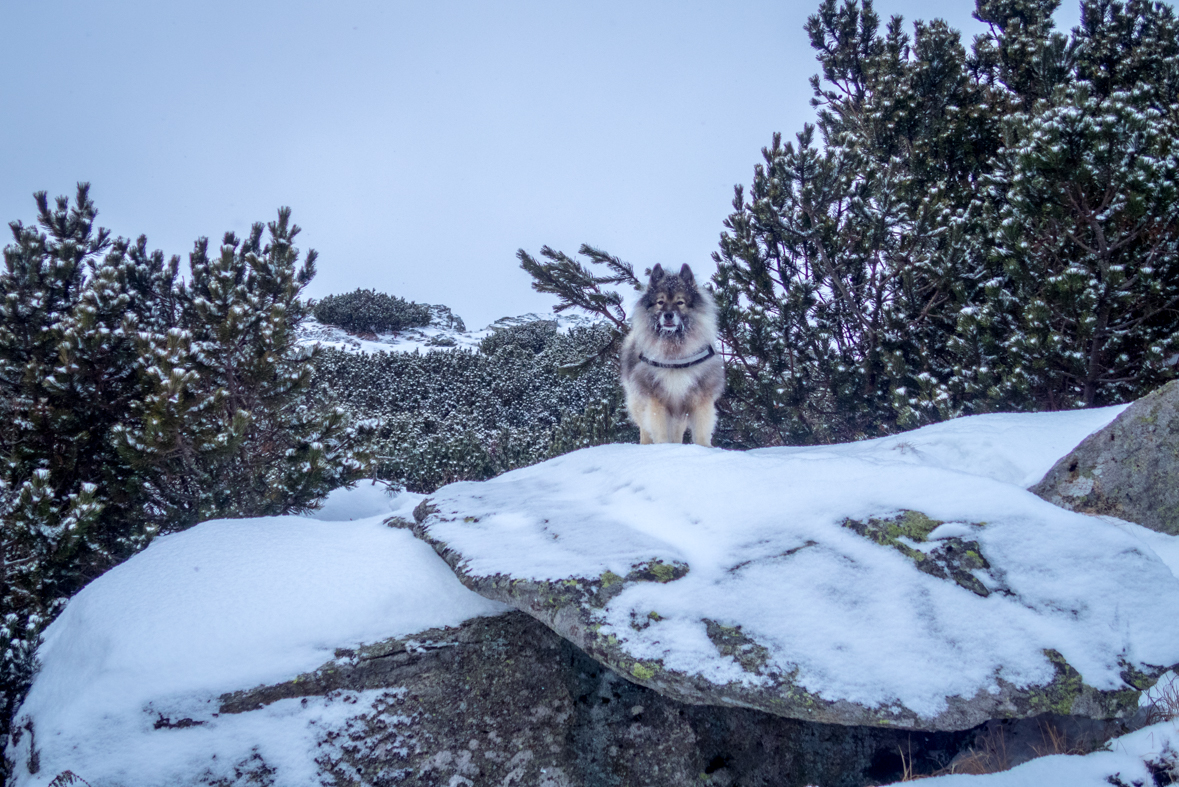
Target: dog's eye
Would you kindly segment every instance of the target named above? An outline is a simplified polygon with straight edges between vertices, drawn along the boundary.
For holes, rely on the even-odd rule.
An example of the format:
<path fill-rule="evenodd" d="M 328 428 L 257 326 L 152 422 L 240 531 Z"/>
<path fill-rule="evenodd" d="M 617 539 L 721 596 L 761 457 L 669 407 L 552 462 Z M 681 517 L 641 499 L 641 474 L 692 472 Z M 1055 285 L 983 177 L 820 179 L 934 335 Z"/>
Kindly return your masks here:
<path fill-rule="evenodd" d="M 682 307 L 685 305 L 685 301 L 681 300 L 677 300 L 676 302 L 676 306 L 678 307 Z"/>

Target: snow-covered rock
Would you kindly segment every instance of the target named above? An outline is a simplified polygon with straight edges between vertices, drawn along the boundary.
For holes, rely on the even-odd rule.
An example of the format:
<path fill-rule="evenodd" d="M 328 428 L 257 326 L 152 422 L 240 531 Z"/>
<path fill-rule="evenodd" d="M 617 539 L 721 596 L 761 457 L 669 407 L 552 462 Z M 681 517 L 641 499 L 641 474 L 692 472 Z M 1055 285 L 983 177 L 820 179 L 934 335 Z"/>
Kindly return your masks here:
<path fill-rule="evenodd" d="M 1033 492 L 1055 504 L 1075 511 L 1119 517 L 1170 535 L 1179 535 L 1179 379 L 1165 385 L 1133 403 L 1112 423 L 1089 437 L 1052 467 L 1042 481 L 1032 488 Z"/>
<path fill-rule="evenodd" d="M 1124 665 L 1139 667 L 1134 682 L 1175 657 L 1173 617 L 1179 539 L 1117 520 L 1063 512 L 1022 491 L 1074 445 L 1116 415 L 1117 410 L 971 418 L 858 445 L 736 453 L 675 446 L 614 446 L 584 451 L 483 484 L 455 485 L 434 498 L 472 506 L 469 513 L 424 518 L 425 530 L 448 527 L 472 558 L 460 568 L 469 582 L 498 563 L 512 569 L 516 587 L 559 585 L 602 599 L 590 652 L 619 669 L 606 669 L 535 621 L 469 592 L 429 546 L 411 537 L 406 520 L 428 511 L 423 497 L 368 484 L 334 493 L 313 516 L 212 522 L 163 539 L 79 593 L 47 632 L 40 673 L 17 718 L 18 734 L 7 749 L 19 787 L 44 787 L 68 769 L 94 787 L 167 785 L 506 784 L 816 784 L 873 783 L 938 770 L 973 746 L 980 729 L 942 732 L 819 724 L 738 707 L 683 703 L 684 685 L 714 703 L 719 688 L 765 692 L 778 662 L 794 657 L 797 685 L 822 707 L 836 688 L 877 714 L 951 705 L 945 696 L 1004 681 L 1032 693 L 1067 663 L 1076 670 L 1049 699 L 1078 711 L 1077 683 L 1123 695 L 1127 709 L 1135 692 L 1118 683 Z M 1046 757 L 999 775 L 939 777 L 949 785 L 1135 784 L 1176 769 L 1174 722 L 1164 722 L 1113 740 L 1107 750 L 1084 757 Z M 556 606 L 528 611 L 550 624 L 577 606 L 550 595 Z M 1035 738 L 1045 717 L 1003 723 L 1003 729 Z M 893 704 L 870 704 L 873 693 L 894 695 Z M 676 670 L 691 680 L 661 683 Z"/>
<path fill-rule="evenodd" d="M 334 491 L 313 519 L 283 518 L 211 522 L 157 543 L 86 589 L 50 629 L 40 654 L 44 667 L 18 717 L 18 736 L 8 751 L 19 787 L 44 787 L 68 771 L 93 787 L 277 786 L 495 784 L 567 787 L 623 783 L 635 787 L 748 783 L 791 785 L 857 783 L 869 771 L 878 779 L 900 771 L 895 755 L 901 745 L 917 748 L 915 763 L 928 769 L 952 756 L 969 737 L 962 733 L 913 734 L 909 731 L 815 725 L 742 709 L 686 705 L 623 679 L 527 615 L 504 609 L 464 589 L 429 546 L 381 523 L 407 517 L 420 495 L 388 496 L 381 484 Z"/>
<path fill-rule="evenodd" d="M 458 348 L 473 350 L 478 349 L 482 340 L 497 330 L 537 321 L 555 321 L 559 331 L 567 331 L 575 327 L 589 327 L 599 320 L 589 315 L 568 313 L 543 315 L 533 313 L 500 319 L 482 329 L 468 331 L 461 319 L 444 306 L 431 306 L 432 320 L 428 326 L 409 328 L 396 332 L 359 336 L 336 326 L 323 324 L 313 318 L 306 319 L 299 329 L 300 341 L 305 344 L 316 344 L 352 352 L 425 352 Z"/>
<path fill-rule="evenodd" d="M 532 614 L 609 666 L 680 701 L 749 707 L 799 719 L 932 730 L 966 729 L 989 719 L 1028 717 L 1049 712 L 1111 719 L 1136 712 L 1140 691 L 1179 659 L 1179 630 L 1173 623 L 1179 599 L 1173 551 L 1153 549 L 1162 536 L 1134 525 L 1075 514 L 1050 505 L 1025 490 L 1063 453 L 1116 416 L 1120 407 L 1092 412 L 970 417 L 889 438 L 841 446 L 733 452 L 689 446 L 612 445 L 583 450 L 485 482 L 446 486 L 416 510 L 418 535 L 432 543 L 469 588 Z"/>
<path fill-rule="evenodd" d="M 412 494 L 390 500 L 362 487 L 349 504 L 338 495 L 333 504 L 350 522 L 288 517 L 211 521 L 155 541 L 145 551 L 98 578 L 75 596 L 48 629 L 38 654 L 42 667 L 16 717 L 16 734 L 5 755 L 16 764 L 16 785 L 44 785 L 68 769 L 94 786 L 232 783 L 235 771 L 258 761 L 282 771 L 285 784 L 319 784 L 315 742 L 324 726 L 343 724 L 355 708 L 349 703 L 321 697 L 308 703 L 275 703 L 253 714 L 219 714 L 219 699 L 224 693 L 287 680 L 332 660 L 336 650 L 504 612 L 506 608 L 464 589 L 434 552 L 404 529 L 387 528 L 382 521 L 418 501 Z"/>

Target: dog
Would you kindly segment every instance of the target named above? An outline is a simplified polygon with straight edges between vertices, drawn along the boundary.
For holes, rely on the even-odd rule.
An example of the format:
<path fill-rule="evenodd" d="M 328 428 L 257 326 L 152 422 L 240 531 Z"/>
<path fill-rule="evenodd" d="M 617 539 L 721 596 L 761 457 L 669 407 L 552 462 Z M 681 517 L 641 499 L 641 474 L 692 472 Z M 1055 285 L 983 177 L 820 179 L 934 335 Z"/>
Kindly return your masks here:
<path fill-rule="evenodd" d="M 689 266 L 684 264 L 678 274 L 668 274 L 656 263 L 631 322 L 631 329 L 621 347 L 621 380 L 630 417 L 640 427 L 640 443 L 680 443 L 689 427 L 696 444 L 710 447 L 716 419 L 715 403 L 724 389 L 724 364 L 714 346 L 717 338 L 715 302 L 708 291 L 698 287 Z"/>

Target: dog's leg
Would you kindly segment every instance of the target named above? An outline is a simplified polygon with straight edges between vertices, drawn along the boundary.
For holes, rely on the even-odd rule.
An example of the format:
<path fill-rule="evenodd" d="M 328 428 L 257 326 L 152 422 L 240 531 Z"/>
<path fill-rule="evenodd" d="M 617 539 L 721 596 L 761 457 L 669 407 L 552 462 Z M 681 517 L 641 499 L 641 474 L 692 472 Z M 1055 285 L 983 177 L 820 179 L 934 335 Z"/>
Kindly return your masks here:
<path fill-rule="evenodd" d="M 699 445 L 712 446 L 712 436 L 715 426 L 716 416 L 714 403 L 710 400 L 706 400 L 699 403 L 691 410 L 691 429 L 694 442 Z"/>
<path fill-rule="evenodd" d="M 660 402 L 650 399 L 647 412 L 648 418 L 647 422 L 652 443 L 666 443 L 670 441 L 671 419 L 669 411 Z"/>
<path fill-rule="evenodd" d="M 682 445 L 685 432 L 687 430 L 689 422 L 689 414 L 684 414 L 669 418 L 669 425 L 668 442 Z"/>
<path fill-rule="evenodd" d="M 626 406 L 632 421 L 640 428 L 640 444 L 651 444 L 652 440 L 649 428 L 650 402 L 646 397 L 639 395 L 627 387 L 626 392 Z"/>

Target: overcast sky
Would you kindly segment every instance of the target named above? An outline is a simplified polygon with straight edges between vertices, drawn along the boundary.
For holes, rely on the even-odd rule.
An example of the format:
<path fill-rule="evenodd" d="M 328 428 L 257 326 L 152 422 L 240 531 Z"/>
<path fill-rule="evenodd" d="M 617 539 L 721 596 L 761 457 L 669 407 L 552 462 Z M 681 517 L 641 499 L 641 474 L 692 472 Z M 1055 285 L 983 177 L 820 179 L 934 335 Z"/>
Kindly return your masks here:
<path fill-rule="evenodd" d="M 0 219 L 34 220 L 33 191 L 72 195 L 76 181 L 90 181 L 102 224 L 122 236 L 148 235 L 150 247 L 186 256 L 196 237 L 240 233 L 289 204 L 302 231 L 300 246 L 320 251 L 319 273 L 308 292 L 316 297 L 366 286 L 421 302 L 449 304 L 473 329 L 505 315 L 550 310 L 553 300 L 532 291 L 514 256 L 520 246 L 536 254 L 545 243 L 571 253 L 587 241 L 642 267 L 690 263 L 707 276 L 735 183 L 747 183 L 774 130 L 791 136 L 813 117 L 807 78 L 818 70 L 802 26 L 819 2 L 558 2 L 196 2 L 192 3 L 0 0 L 4 33 L 0 61 Z M 876 5 L 883 18 L 899 12 L 909 21 L 942 16 L 969 38 L 980 29 L 968 1 L 889 0 Z M 1079 18 L 1074 2 L 1056 15 L 1066 30 Z"/>

